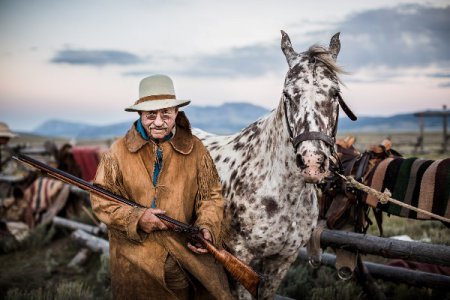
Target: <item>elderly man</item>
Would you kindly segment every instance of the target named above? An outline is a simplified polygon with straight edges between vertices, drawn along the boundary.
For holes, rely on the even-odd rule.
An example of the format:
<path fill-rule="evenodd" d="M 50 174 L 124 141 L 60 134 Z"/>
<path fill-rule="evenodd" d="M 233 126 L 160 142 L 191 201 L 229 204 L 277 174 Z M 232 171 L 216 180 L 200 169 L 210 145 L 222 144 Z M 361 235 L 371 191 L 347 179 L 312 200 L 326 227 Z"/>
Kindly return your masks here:
<path fill-rule="evenodd" d="M 223 200 L 219 178 L 211 157 L 199 139 L 192 135 L 188 118 L 178 108 L 189 104 L 190 101 L 176 99 L 172 81 L 168 76 L 154 75 L 143 79 L 140 84 L 139 93 L 140 99 L 124 110 L 139 113 L 139 118 L 124 137 L 115 142 L 108 153 L 104 155 L 98 169 L 94 183 L 149 208 L 144 209 L 125 206 L 91 195 L 93 209 L 96 214 L 109 228 L 110 248 L 110 258 L 113 298 L 119 299 L 231 299 L 226 276 L 222 268 L 206 250 L 188 242 L 185 237 L 170 230 L 155 214 L 165 214 L 178 220 L 198 226 L 205 238 L 218 245 L 220 241 L 221 222 L 223 217 Z"/>

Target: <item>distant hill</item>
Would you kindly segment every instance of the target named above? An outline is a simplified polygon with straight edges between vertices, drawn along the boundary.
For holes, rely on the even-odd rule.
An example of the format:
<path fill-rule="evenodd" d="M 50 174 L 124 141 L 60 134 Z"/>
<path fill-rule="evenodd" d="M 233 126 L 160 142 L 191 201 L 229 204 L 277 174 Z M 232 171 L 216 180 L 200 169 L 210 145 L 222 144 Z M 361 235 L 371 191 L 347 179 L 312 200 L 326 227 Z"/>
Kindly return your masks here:
<path fill-rule="evenodd" d="M 259 106 L 247 103 L 228 103 L 218 106 L 189 106 L 184 109 L 194 127 L 216 134 L 231 134 L 237 132 L 263 116 L 269 113 L 269 110 Z M 134 119 L 128 121 L 110 125 L 97 126 L 74 122 L 69 122 L 61 120 L 50 120 L 44 123 L 31 133 L 44 136 L 86 139 L 101 139 L 112 138 L 125 135 Z M 372 117 L 358 116 L 358 120 L 354 122 L 341 115 L 338 131 L 345 132 L 374 132 L 379 131 L 388 133 L 391 132 L 414 132 L 419 130 L 418 119 L 412 114 L 400 114 L 388 117 Z M 425 126 L 427 131 L 434 131 L 442 129 L 442 122 L 441 118 L 429 118 L 425 120 Z"/>
<path fill-rule="evenodd" d="M 229 134 L 234 133 L 244 128 L 251 123 L 270 111 L 262 107 L 247 103 L 226 103 L 219 106 L 196 106 L 192 105 L 183 109 L 186 113 L 190 121 L 192 126 L 216 134 Z M 123 136 L 130 127 L 134 119 L 130 119 L 130 121 L 109 125 L 100 126 L 90 125 L 60 120 L 50 120 L 37 127 L 32 133 L 45 136 L 56 137 L 63 137 L 84 139 L 109 138 Z"/>
<path fill-rule="evenodd" d="M 338 130 L 348 132 L 388 132 L 412 132 L 419 131 L 419 119 L 412 113 L 408 114 L 399 114 L 387 117 L 369 117 L 365 116 L 359 117 L 357 121 L 352 121 L 346 117 L 340 118 Z M 425 118 L 425 129 L 428 131 L 438 131 L 442 130 L 442 118 L 432 117 L 434 118 Z"/>

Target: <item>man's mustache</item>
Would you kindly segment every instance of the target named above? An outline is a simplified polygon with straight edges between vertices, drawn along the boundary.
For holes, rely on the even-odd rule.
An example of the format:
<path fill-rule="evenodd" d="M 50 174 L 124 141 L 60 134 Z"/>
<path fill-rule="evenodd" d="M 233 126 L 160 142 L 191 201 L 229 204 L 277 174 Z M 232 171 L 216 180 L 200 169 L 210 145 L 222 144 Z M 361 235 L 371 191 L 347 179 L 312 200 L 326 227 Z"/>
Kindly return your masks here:
<path fill-rule="evenodd" d="M 168 127 L 166 126 L 156 127 L 158 126 L 151 126 L 147 127 L 151 130 L 153 129 L 160 130 L 164 129 L 168 129 Z"/>

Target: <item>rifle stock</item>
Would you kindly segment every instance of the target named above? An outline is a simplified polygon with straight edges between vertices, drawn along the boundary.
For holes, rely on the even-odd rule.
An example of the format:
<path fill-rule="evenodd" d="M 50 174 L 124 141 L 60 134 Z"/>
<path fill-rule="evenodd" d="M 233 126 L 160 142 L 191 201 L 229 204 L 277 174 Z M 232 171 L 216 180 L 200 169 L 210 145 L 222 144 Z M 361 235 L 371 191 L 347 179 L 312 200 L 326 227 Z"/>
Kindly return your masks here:
<path fill-rule="evenodd" d="M 259 284 L 263 282 L 264 278 L 249 266 L 234 256 L 230 253 L 223 249 L 218 249 L 201 235 L 198 228 L 192 225 L 186 224 L 162 214 L 156 214 L 157 217 L 173 225 L 175 231 L 181 232 L 186 234 L 190 234 L 193 239 L 202 243 L 207 250 L 213 255 L 218 262 L 220 262 L 233 278 L 241 284 L 256 298 L 258 297 L 258 290 Z M 77 177 L 60 170 L 47 165 L 41 162 L 23 154 L 18 154 L 12 158 L 32 166 L 57 179 L 69 184 L 74 185 L 80 188 L 105 199 L 135 207 L 146 208 L 146 207 L 114 194 L 107 190 L 89 183 Z"/>

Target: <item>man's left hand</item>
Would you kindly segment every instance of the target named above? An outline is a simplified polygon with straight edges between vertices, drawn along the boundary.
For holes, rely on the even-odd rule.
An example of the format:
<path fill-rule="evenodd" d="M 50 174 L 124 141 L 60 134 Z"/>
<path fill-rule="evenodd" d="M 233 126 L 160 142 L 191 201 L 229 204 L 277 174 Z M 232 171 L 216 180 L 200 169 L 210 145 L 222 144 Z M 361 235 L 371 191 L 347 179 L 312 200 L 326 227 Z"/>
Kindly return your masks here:
<path fill-rule="evenodd" d="M 188 244 L 188 248 L 192 251 L 198 254 L 203 254 L 208 253 L 208 250 L 204 248 L 202 247 L 204 246 L 199 243 L 195 243 L 195 245 L 192 245 L 189 241 Z M 203 238 L 211 242 L 212 242 L 212 237 L 210 231 L 206 229 L 202 229 L 201 232 Z"/>

